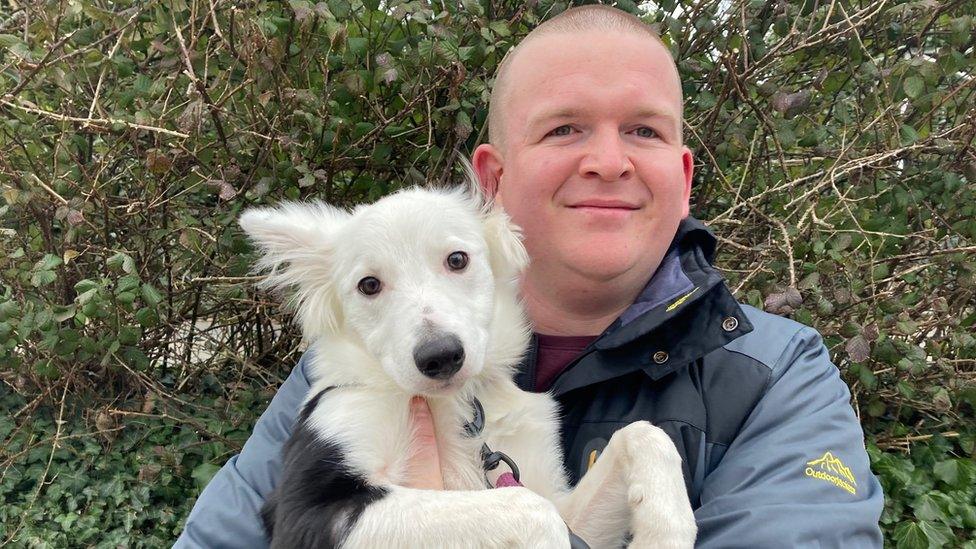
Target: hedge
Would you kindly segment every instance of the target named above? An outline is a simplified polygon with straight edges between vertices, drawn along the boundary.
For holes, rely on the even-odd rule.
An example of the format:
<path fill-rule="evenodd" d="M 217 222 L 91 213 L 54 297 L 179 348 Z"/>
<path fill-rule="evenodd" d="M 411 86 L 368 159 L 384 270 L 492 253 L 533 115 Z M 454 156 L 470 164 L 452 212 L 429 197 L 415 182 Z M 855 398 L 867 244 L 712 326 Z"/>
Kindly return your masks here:
<path fill-rule="evenodd" d="M 540 21 L 567 8 L 566 2 L 344 0 L 271 2 L 181 0 L 117 2 L 76 0 L 44 3 L 7 2 L 0 10 L 0 194 L 0 477 L 0 539 L 20 545 L 160 546 L 172 542 L 199 489 L 237 449 L 302 348 L 298 332 L 270 295 L 255 291 L 249 269 L 255 256 L 235 222 L 244 207 L 317 197 L 345 206 L 376 198 L 400 187 L 455 179 L 458 158 L 483 140 L 491 77 L 504 53 Z M 691 210 L 720 235 L 719 265 L 740 300 L 819 328 L 851 390 L 874 467 L 888 496 L 882 522 L 888 544 L 899 547 L 976 547 L 976 419 L 976 253 L 975 2 L 958 0 L 907 2 L 712 0 L 636 4 L 623 0 L 615 4 L 655 24 L 678 61 L 686 99 L 685 137 L 697 160 Z"/>

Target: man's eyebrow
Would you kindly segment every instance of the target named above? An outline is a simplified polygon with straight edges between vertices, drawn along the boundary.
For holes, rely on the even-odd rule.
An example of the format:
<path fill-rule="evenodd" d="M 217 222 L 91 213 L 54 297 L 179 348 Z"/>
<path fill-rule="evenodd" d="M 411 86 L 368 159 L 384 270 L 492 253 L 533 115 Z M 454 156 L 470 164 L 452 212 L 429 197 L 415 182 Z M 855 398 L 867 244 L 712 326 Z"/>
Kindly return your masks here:
<path fill-rule="evenodd" d="M 665 110 L 653 108 L 648 108 L 644 109 L 640 109 L 635 113 L 634 118 L 663 118 L 674 119 L 676 118 L 675 113 Z"/>
<path fill-rule="evenodd" d="M 574 107 L 559 107 L 551 109 L 546 109 L 537 114 L 531 115 L 528 120 L 528 125 L 532 127 L 554 119 L 575 118 L 585 114 L 585 110 Z"/>
<path fill-rule="evenodd" d="M 544 110 L 537 114 L 531 115 L 528 120 L 528 126 L 532 128 L 553 120 L 569 118 L 576 118 L 587 115 L 587 110 L 584 108 L 570 107 L 557 107 L 552 109 Z M 637 119 L 656 118 L 661 118 L 673 120 L 677 119 L 674 113 L 664 109 L 650 107 L 648 108 L 643 108 L 635 112 L 632 117 Z"/>
<path fill-rule="evenodd" d="M 538 127 L 556 120 L 561 120 L 569 118 L 579 118 L 587 115 L 587 111 L 585 108 L 573 107 L 557 107 L 549 109 L 545 109 L 538 113 L 529 116 L 526 126 L 530 131 L 535 131 Z M 678 118 L 673 112 L 670 112 L 666 109 L 659 109 L 654 107 L 640 108 L 633 114 L 632 118 L 644 120 L 650 118 L 657 118 L 677 124 Z"/>

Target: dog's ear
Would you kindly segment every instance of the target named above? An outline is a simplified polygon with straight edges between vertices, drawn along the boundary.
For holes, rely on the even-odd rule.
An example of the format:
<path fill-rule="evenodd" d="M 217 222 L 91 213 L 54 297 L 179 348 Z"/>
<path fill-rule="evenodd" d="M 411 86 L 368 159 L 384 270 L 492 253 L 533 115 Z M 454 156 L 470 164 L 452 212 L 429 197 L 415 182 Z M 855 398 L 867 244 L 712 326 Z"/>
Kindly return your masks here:
<path fill-rule="evenodd" d="M 314 340 L 326 330 L 335 330 L 339 320 L 340 311 L 332 284 L 331 259 L 336 234 L 351 216 L 348 212 L 321 202 L 305 203 L 284 203 L 276 207 L 247 209 L 241 216 L 239 224 L 260 249 L 261 256 L 255 267 L 255 271 L 268 273 L 266 278 L 257 285 L 264 288 L 275 289 L 295 288 L 289 305 L 297 312 L 306 339 Z"/>
<path fill-rule="evenodd" d="M 496 280 L 515 281 L 529 263 L 529 257 L 521 239 L 521 231 L 510 219 L 500 206 L 494 205 L 484 215 L 485 236 L 489 251 L 491 268 Z"/>
<path fill-rule="evenodd" d="M 294 202 L 286 202 L 274 207 L 250 208 L 243 212 L 239 221 L 240 226 L 261 249 L 266 259 L 273 260 L 277 263 L 289 262 L 297 254 L 317 249 L 342 226 L 349 217 L 348 212 L 321 202 L 298 203 Z"/>
<path fill-rule="evenodd" d="M 521 239 L 521 231 L 492 197 L 486 194 L 484 187 L 480 184 L 478 175 L 468 159 L 461 156 L 459 162 L 465 175 L 465 183 L 462 188 L 472 207 L 481 212 L 490 258 L 490 265 L 496 280 L 514 281 L 527 266 L 529 259 Z"/>

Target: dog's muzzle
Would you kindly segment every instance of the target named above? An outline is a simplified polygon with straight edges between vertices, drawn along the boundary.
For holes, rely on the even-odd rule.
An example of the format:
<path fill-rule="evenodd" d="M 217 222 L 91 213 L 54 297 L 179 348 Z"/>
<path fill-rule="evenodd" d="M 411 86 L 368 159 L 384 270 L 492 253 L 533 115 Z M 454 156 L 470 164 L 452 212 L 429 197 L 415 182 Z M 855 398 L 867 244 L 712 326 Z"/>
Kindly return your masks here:
<path fill-rule="evenodd" d="M 438 380 L 447 380 L 462 368 L 464 362 L 465 354 L 463 346 L 459 338 L 452 334 L 443 334 L 435 337 L 418 345 L 415 349 L 413 355 L 417 367 L 425 376 Z"/>

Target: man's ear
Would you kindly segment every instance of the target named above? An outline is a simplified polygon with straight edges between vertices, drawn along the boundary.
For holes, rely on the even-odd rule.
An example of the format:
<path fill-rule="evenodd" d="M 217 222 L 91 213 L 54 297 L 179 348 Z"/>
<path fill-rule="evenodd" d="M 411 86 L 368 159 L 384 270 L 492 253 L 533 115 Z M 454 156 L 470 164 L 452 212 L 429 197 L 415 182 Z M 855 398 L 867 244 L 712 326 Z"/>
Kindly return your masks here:
<path fill-rule="evenodd" d="M 499 205 L 493 205 L 484 215 L 485 238 L 488 245 L 490 266 L 497 281 L 515 282 L 529 264 L 529 257 L 521 239 L 521 229 L 511 221 L 509 217 Z"/>
<path fill-rule="evenodd" d="M 684 208 L 682 218 L 687 217 L 690 213 L 690 196 L 694 171 L 694 160 L 692 152 L 687 147 L 683 147 L 682 154 L 683 173 L 684 179 L 684 194 L 683 198 Z"/>
<path fill-rule="evenodd" d="M 476 148 L 472 157 L 472 163 L 483 193 L 491 200 L 495 199 L 503 172 L 503 159 L 501 153 L 495 146 L 486 143 L 480 145 Z"/>
<path fill-rule="evenodd" d="M 335 235 L 350 217 L 348 212 L 321 202 L 306 203 L 284 203 L 276 207 L 247 209 L 241 216 L 239 224 L 260 249 L 261 255 L 253 270 L 269 274 L 258 286 L 270 289 L 295 288 L 289 304 L 297 313 L 307 340 L 317 339 L 326 330 L 335 330 L 339 322 L 340 311 L 333 287 L 331 268 Z"/>

